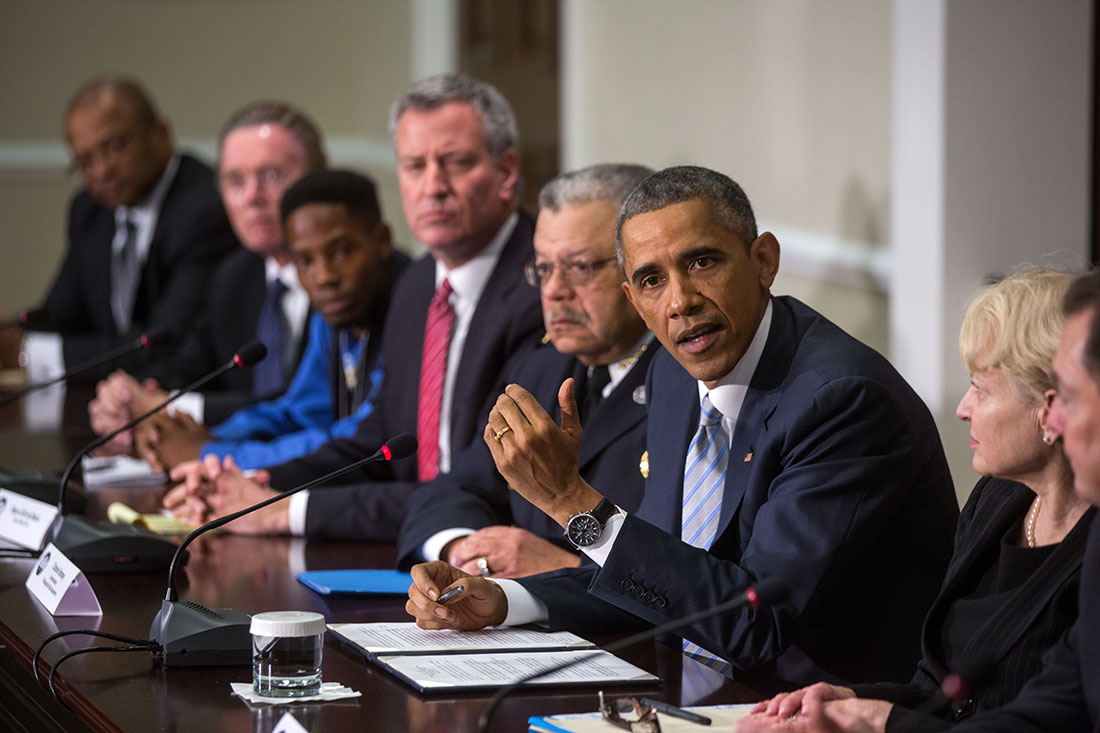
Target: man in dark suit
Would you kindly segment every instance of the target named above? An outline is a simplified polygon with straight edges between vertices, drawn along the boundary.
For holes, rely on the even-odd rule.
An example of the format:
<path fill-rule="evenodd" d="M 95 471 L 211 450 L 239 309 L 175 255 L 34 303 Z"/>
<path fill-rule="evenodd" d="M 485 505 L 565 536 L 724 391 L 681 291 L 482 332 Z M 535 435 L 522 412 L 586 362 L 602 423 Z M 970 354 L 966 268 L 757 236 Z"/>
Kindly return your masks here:
<path fill-rule="evenodd" d="M 211 273 L 221 258 L 237 248 L 208 167 L 190 156 L 175 154 L 169 125 L 158 115 L 149 96 L 133 80 L 109 76 L 90 81 L 78 90 L 67 107 L 66 134 L 75 167 L 81 171 L 85 186 L 71 202 L 68 227 L 69 247 L 59 272 L 40 309 L 33 312 L 22 348 L 23 361 L 34 378 L 55 374 L 133 340 L 149 329 L 161 328 L 177 340 L 185 334 L 200 311 Z M 147 363 L 149 352 L 141 351 L 79 376 L 83 379 L 98 379 L 119 364 L 135 369 Z M 14 366 L 13 341 L 7 334 L 2 357 L 5 366 Z"/>
<path fill-rule="evenodd" d="M 232 369 L 207 386 L 202 394 L 185 395 L 175 405 L 209 427 L 218 424 L 242 405 L 281 394 L 293 374 L 306 341 L 309 306 L 308 296 L 300 285 L 286 249 L 278 206 L 284 190 L 307 173 L 326 168 L 319 129 L 300 111 L 284 103 L 263 101 L 248 104 L 233 114 L 223 127 L 219 139 L 218 183 L 231 224 L 244 247 L 233 252 L 216 269 L 206 292 L 205 310 L 176 353 L 135 376 L 120 369 L 98 385 L 96 398 L 89 406 L 91 425 L 98 434 L 106 434 L 167 398 L 166 388 L 180 388 L 230 360 L 241 345 L 262 336 L 265 309 L 274 322 L 281 342 L 255 369 Z M 119 451 L 130 450 L 129 434 L 113 445 Z M 262 384 L 254 379 L 256 371 L 272 374 Z M 142 384 L 138 376 L 150 377 Z"/>
<path fill-rule="evenodd" d="M 450 469 L 451 459 L 480 436 L 489 400 L 502 386 L 501 373 L 538 334 L 541 321 L 537 294 L 523 282 L 523 267 L 532 260 L 533 217 L 518 208 L 516 128 L 510 105 L 495 88 L 464 76 L 451 74 L 426 78 L 410 85 L 395 102 L 391 114 L 403 208 L 410 230 L 429 252 L 410 266 L 397 284 L 384 330 L 385 378 L 372 414 L 362 421 L 354 437 L 331 441 L 313 454 L 272 468 L 258 478 L 269 478 L 272 489 L 287 489 L 367 456 L 396 433 L 417 434 L 419 443 L 417 459 L 373 464 L 345 477 L 356 485 L 301 494 L 227 526 L 240 532 L 287 532 L 368 540 L 395 540 L 410 489 Z M 230 513 L 272 493 L 259 481 L 246 478 L 209 458 L 204 467 L 173 473 L 185 484 L 166 498 L 170 505 L 185 501 L 176 510 L 193 518 Z"/>
<path fill-rule="evenodd" d="M 582 416 L 585 431 L 578 468 L 590 483 L 609 486 L 613 500 L 627 511 L 636 510 L 645 484 L 639 465 L 645 449 L 645 403 L 643 383 L 647 367 L 658 347 L 621 290 L 622 276 L 614 265 L 614 222 L 623 198 L 652 171 L 642 166 L 606 164 L 562 174 L 545 185 L 539 195 L 540 208 L 534 236 L 535 261 L 526 268 L 530 284 L 539 287 L 547 335 L 516 373 L 506 375 L 505 382 L 523 384 L 553 416 L 557 414 L 557 393 L 563 380 L 573 377 L 578 401 L 585 406 Z M 406 567 L 423 560 L 443 559 L 470 572 L 511 578 L 581 564 L 577 550 L 566 542 L 556 524 L 505 485 L 484 442 L 477 441 L 455 459 L 452 471 L 417 489 L 409 500 L 398 543 L 398 566 Z"/>
<path fill-rule="evenodd" d="M 797 300 L 769 295 L 780 259 L 774 235 L 758 233 L 749 201 L 735 182 L 706 168 L 683 167 L 661 171 L 640 184 L 624 203 L 617 226 L 619 262 L 627 279 L 623 289 L 667 352 L 655 356 L 647 380 L 650 478 L 638 513 L 625 515 L 578 475 L 576 405 L 565 388 L 559 396 L 563 416 L 560 429 L 524 390 L 511 384 L 491 411 L 485 437 L 499 469 L 511 486 L 574 535 L 596 565 L 494 584 L 475 577 L 462 580 L 467 590 L 445 607 L 433 599 L 465 574 L 438 562 L 415 567 L 408 609 L 422 626 L 463 628 L 538 620 L 584 632 L 604 632 L 666 622 L 710 608 L 762 580 L 780 581 L 791 593 L 783 608 L 742 608 L 695 622 L 683 628 L 685 653 L 718 670 L 753 670 L 782 680 L 903 678 L 917 657 L 919 626 L 944 574 L 958 508 L 940 441 L 928 409 L 885 360 Z"/>

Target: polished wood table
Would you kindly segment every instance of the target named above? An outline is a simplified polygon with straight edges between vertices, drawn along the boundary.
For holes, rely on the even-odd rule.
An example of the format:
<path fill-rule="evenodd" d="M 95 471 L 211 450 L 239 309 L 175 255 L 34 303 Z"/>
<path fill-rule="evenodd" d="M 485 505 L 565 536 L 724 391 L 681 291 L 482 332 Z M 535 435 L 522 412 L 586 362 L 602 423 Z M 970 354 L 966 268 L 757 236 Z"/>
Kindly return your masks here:
<path fill-rule="evenodd" d="M 165 668 L 148 653 L 86 654 L 67 661 L 58 673 L 58 701 L 32 679 L 30 661 L 35 648 L 48 635 L 59 630 L 86 629 L 144 638 L 166 592 L 167 573 L 92 574 L 88 577 L 104 610 L 101 617 L 52 617 L 23 588 L 33 559 L 0 559 L 0 726 L 38 730 L 178 731 L 270 731 L 288 709 L 309 731 L 473 731 L 490 693 L 420 693 L 331 638 L 325 639 L 323 679 L 339 682 L 361 693 L 359 698 L 320 704 L 285 704 L 253 708 L 230 692 L 229 683 L 251 681 L 250 668 Z M 404 597 L 347 597 L 318 595 L 295 580 L 298 570 L 393 567 L 396 549 L 388 545 L 223 535 L 205 535 L 190 546 L 191 558 L 180 577 L 179 596 L 212 608 L 233 608 L 250 612 L 293 609 L 322 612 L 329 622 L 405 621 Z M 67 424 L 77 426 L 50 434 L 29 434 L 7 406 L 0 411 L 0 466 L 57 471 L 90 436 L 77 411 L 67 415 Z M 528 715 L 595 711 L 596 687 L 517 690 L 497 711 L 492 730 L 525 731 Z M 681 654 L 671 647 L 650 641 L 619 654 L 665 680 L 660 684 L 614 689 L 615 694 L 642 694 L 680 703 Z M 98 514 L 109 499 L 120 498 L 136 506 L 155 504 L 157 492 L 96 492 L 89 497 L 90 511 Z M 728 680 L 706 702 L 749 702 L 760 698 L 752 689 Z M 54 642 L 43 658 L 51 664 L 67 651 L 105 643 L 82 634 Z"/>

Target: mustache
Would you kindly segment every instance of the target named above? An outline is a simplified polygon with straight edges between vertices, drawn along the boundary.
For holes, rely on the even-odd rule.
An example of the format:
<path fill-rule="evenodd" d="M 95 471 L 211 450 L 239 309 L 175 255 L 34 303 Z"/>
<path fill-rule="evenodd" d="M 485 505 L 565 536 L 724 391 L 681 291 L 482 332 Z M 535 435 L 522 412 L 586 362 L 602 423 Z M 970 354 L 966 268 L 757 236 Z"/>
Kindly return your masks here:
<path fill-rule="evenodd" d="M 558 306 L 545 311 L 545 319 L 548 324 L 555 320 L 562 319 L 572 321 L 584 326 L 590 325 L 591 320 L 588 314 L 584 311 L 579 309 L 563 306 Z"/>

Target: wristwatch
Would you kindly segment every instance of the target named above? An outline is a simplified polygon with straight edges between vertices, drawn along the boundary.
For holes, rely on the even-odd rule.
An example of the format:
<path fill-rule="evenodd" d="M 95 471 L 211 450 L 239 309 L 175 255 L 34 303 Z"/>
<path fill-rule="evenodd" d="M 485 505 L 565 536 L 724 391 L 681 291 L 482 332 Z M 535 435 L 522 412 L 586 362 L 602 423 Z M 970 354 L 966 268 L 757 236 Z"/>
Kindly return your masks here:
<path fill-rule="evenodd" d="M 565 537 L 572 545 L 578 549 L 590 546 L 597 542 L 602 536 L 605 525 L 609 518 L 619 511 L 618 507 L 604 496 L 594 509 L 571 515 L 566 525 L 564 533 Z"/>

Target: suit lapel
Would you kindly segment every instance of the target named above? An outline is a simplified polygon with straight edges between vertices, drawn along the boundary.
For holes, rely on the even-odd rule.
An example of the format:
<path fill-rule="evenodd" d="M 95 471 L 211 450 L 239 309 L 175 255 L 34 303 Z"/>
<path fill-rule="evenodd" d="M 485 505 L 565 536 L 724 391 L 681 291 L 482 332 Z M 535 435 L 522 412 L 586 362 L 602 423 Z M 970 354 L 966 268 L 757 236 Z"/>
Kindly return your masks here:
<path fill-rule="evenodd" d="M 470 385 L 472 390 L 483 380 L 489 366 L 483 362 L 494 356 L 486 352 L 486 345 L 498 343 L 497 332 L 512 325 L 512 319 L 502 316 L 510 306 L 508 300 L 513 291 L 520 286 L 527 287 L 522 278 L 522 267 L 531 256 L 530 244 L 533 227 L 530 215 L 521 210 L 512 234 L 504 247 L 479 299 L 471 320 L 461 356 L 455 383 L 459 385 Z M 472 413 L 481 409 L 482 405 L 473 403 L 477 400 L 454 400 L 452 404 L 451 429 L 451 444 L 455 454 L 468 443 L 471 437 L 462 426 L 482 424 L 481 417 Z M 501 365 L 491 365 L 498 371 Z"/>
<path fill-rule="evenodd" d="M 646 371 L 654 353 L 660 347 L 653 341 L 644 352 L 640 354 L 628 373 L 607 398 L 601 401 L 586 422 L 579 457 L 580 467 L 582 472 L 589 462 L 596 458 L 603 450 L 646 417 L 645 403 L 637 403 L 634 398 L 634 391 L 644 385 Z"/>
<path fill-rule="evenodd" d="M 1090 510 L 1078 522 L 1054 551 L 1028 579 L 1017 588 L 968 642 L 965 654 L 972 659 L 983 659 L 988 665 L 1003 658 L 1026 630 L 1046 607 L 1056 590 L 1081 566 L 1083 549 L 1087 539 L 1088 527 L 1094 510 Z"/>
<path fill-rule="evenodd" d="M 91 301 L 95 310 L 94 323 L 109 324 L 108 330 L 112 331 L 116 328 L 110 302 L 111 285 L 112 245 L 115 232 L 114 216 L 111 210 L 99 207 L 99 213 L 93 234 L 89 235 L 87 240 L 91 255 L 84 262 L 90 268 L 92 275 L 88 282 L 96 284 Z"/>
<path fill-rule="evenodd" d="M 717 537 L 721 537 L 741 506 L 753 471 L 757 448 L 765 444 L 769 420 L 777 405 L 783 383 L 796 349 L 796 337 L 792 316 L 786 307 L 773 298 L 772 320 L 770 330 L 759 362 L 751 380 L 737 420 L 731 441 L 726 481 Z"/>

